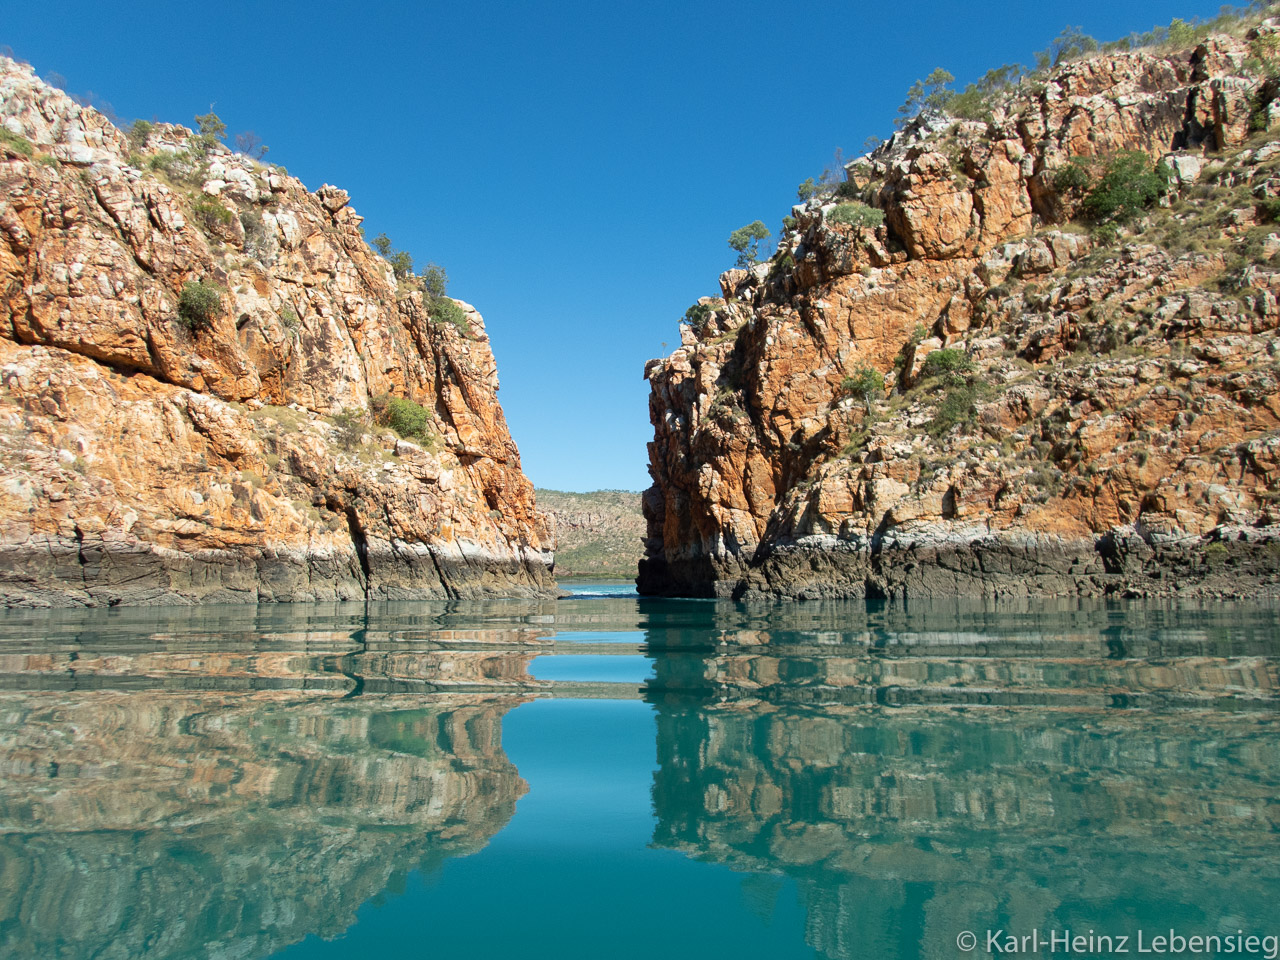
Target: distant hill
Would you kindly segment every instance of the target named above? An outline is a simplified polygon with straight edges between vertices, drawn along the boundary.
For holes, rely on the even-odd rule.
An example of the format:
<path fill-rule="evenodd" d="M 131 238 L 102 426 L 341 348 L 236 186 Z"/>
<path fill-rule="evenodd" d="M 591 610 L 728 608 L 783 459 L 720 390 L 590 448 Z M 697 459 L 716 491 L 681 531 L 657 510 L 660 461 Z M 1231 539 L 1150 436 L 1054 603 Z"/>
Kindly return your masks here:
<path fill-rule="evenodd" d="M 536 501 L 539 509 L 554 516 L 557 536 L 556 577 L 591 577 L 632 579 L 636 576 L 639 560 L 643 553 L 642 537 L 646 528 L 641 509 L 641 494 L 636 492 L 608 490 L 580 493 L 536 489 Z"/>

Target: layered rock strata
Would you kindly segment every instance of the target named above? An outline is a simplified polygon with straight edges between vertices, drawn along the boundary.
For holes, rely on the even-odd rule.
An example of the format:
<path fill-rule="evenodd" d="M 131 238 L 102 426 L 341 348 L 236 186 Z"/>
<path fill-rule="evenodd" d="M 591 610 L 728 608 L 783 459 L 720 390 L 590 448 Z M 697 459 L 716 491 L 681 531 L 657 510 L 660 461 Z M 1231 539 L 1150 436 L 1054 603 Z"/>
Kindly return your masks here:
<path fill-rule="evenodd" d="M 925 116 L 849 168 L 841 197 L 820 197 L 798 206 L 771 262 L 721 276 L 722 297 L 702 299 L 702 323 L 682 328 L 682 347 L 646 366 L 655 436 L 649 451 L 654 484 L 643 498 L 649 533 L 638 581 L 642 593 L 697 596 L 888 597 L 1280 592 L 1280 387 L 1274 199 L 1280 192 L 1280 145 L 1266 129 L 1280 112 L 1274 85 L 1250 71 L 1278 31 L 1268 20 L 1244 38 L 1220 36 L 1181 53 L 1134 52 L 1077 61 L 1002 94 L 981 122 Z M 1119 232 L 1087 229 L 1077 222 L 1087 194 L 1076 167 L 1096 186 L 1112 158 L 1128 150 L 1168 164 L 1168 195 L 1142 221 Z M 855 196 L 877 210 L 862 227 L 831 215 Z M 883 375 L 886 389 L 862 389 L 868 370 Z"/>
<path fill-rule="evenodd" d="M 7 604 L 92 604 L 549 595 L 553 534 L 536 505 L 496 397 L 497 370 L 480 315 L 455 301 L 452 319 L 368 247 L 346 191 L 327 185 L 311 193 L 297 179 L 176 126 L 159 124 L 124 135 L 99 114 L 39 81 L 26 66 L 0 59 L 0 367 L 0 602 Z M 377 398 L 409 400 L 425 409 L 428 423 L 413 442 L 372 424 L 366 413 Z M 199 283 L 219 297 L 214 315 L 202 320 L 180 306 L 191 285 Z"/>

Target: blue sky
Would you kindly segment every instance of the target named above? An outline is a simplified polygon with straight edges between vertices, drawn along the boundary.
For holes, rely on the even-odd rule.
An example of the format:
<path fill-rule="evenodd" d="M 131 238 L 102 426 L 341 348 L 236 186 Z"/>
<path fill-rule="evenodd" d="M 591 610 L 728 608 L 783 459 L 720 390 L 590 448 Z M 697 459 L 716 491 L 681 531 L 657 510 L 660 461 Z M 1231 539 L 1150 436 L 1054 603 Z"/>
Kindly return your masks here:
<path fill-rule="evenodd" d="M 527 472 L 538 486 L 575 490 L 647 487 L 648 396 L 642 365 L 678 345 L 677 321 L 696 297 L 718 293 L 717 274 L 733 264 L 727 234 L 758 217 L 776 231 L 802 179 L 819 175 L 838 147 L 855 156 L 869 135 L 888 136 L 908 85 L 939 65 L 963 83 L 1006 61 L 1030 62 L 1069 23 L 1103 40 L 1218 11 L 1217 1 L 1077 0 L 1070 2 L 680 2 L 263 3 L 57 2 L 11 4 L 0 24 L 0 41 L 44 76 L 60 73 L 68 91 L 108 99 L 118 115 L 187 123 L 213 105 L 232 133 L 253 129 L 270 148 L 269 156 L 314 189 L 327 182 L 348 190 L 370 236 L 384 232 L 419 261 L 446 265 L 452 295 L 473 303 L 486 318 L 502 381 L 500 397 Z"/>

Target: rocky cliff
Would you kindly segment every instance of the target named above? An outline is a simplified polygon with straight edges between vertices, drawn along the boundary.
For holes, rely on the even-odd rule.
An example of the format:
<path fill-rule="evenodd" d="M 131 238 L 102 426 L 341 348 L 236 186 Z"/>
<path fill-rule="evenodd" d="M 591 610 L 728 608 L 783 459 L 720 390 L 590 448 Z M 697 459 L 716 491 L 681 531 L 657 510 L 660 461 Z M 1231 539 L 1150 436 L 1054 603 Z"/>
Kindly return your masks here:
<path fill-rule="evenodd" d="M 546 595 L 551 589 L 551 538 L 497 401 L 496 367 L 480 315 L 467 305 L 432 295 L 370 251 L 346 192 L 326 184 L 313 193 L 280 169 L 231 152 L 209 135 L 166 124 L 136 125 L 128 136 L 12 61 L 0 59 L 0 509 L 0 603 L 77 604 Z M 398 400 L 421 419 L 410 438 L 377 424 L 367 412 Z"/>
<path fill-rule="evenodd" d="M 1211 36 L 1193 50 L 1124 52 L 1071 62 L 994 94 L 976 121 L 927 113 L 846 170 L 848 182 L 795 208 L 771 261 L 721 276 L 721 297 L 701 300 L 671 357 L 650 362 L 653 486 L 644 496 L 649 535 L 638 581 L 642 593 L 709 596 L 871 596 L 1216 593 L 1276 592 L 1280 583 L 1280 387 L 1276 354 L 1280 187 L 1275 21 L 1264 21 L 1245 34 Z M 1138 216 L 1122 217 L 1103 202 L 1157 179 Z"/>

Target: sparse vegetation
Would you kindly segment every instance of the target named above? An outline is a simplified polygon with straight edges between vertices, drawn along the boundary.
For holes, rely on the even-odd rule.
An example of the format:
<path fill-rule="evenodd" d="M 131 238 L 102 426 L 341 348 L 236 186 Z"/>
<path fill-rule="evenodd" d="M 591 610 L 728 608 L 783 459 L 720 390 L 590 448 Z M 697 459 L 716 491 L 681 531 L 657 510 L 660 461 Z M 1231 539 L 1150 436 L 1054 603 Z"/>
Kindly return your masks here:
<path fill-rule="evenodd" d="M 126 134 L 127 141 L 132 149 L 136 151 L 143 150 L 151 134 L 154 130 L 155 124 L 149 121 L 137 118 L 130 127 Z"/>
<path fill-rule="evenodd" d="M 385 233 L 381 233 L 373 239 L 372 244 L 377 251 L 391 266 L 395 277 L 399 280 L 404 280 L 412 276 L 414 265 L 412 256 L 408 252 L 395 250 L 391 241 Z"/>
<path fill-rule="evenodd" d="M 971 384 L 959 383 L 949 387 L 938 405 L 934 416 L 926 428 L 928 433 L 937 438 L 947 433 L 956 426 L 972 421 L 976 412 L 975 402 L 977 398 L 977 391 Z"/>
<path fill-rule="evenodd" d="M 226 125 L 211 108 L 210 113 L 195 116 L 197 127 L 197 133 L 194 139 L 198 147 L 206 154 L 225 139 Z"/>
<path fill-rule="evenodd" d="M 221 228 L 228 228 L 235 218 L 235 214 L 215 198 L 201 195 L 194 201 L 192 209 L 193 215 L 196 220 L 206 232 L 215 233 Z"/>
<path fill-rule="evenodd" d="M 165 177 L 175 184 L 188 185 L 195 185 L 202 181 L 206 161 L 203 153 L 188 149 L 176 151 L 164 150 L 148 157 L 145 162 L 148 169 Z"/>
<path fill-rule="evenodd" d="M 240 219 L 244 234 L 244 245 L 245 253 L 251 257 L 266 263 L 269 256 L 270 246 L 270 237 L 261 213 L 252 208 L 240 212 Z"/>
<path fill-rule="evenodd" d="M 947 385 L 957 385 L 964 381 L 964 375 L 973 369 L 972 360 L 961 350 L 953 348 L 943 348 L 929 353 L 922 364 L 920 373 L 922 379 L 941 378 Z"/>
<path fill-rule="evenodd" d="M 24 137 L 14 133 L 0 125 L 0 145 L 21 156 L 32 157 L 35 151 L 34 145 Z"/>
<path fill-rule="evenodd" d="M 436 323 L 450 323 L 461 333 L 465 335 L 469 333 L 469 328 L 465 312 L 455 301 L 447 297 L 440 297 L 432 300 L 428 306 L 429 316 Z"/>
<path fill-rule="evenodd" d="M 341 448 L 348 451 L 352 450 L 358 446 L 365 431 L 366 415 L 363 410 L 342 410 L 331 418 L 336 430 L 336 440 Z"/>
<path fill-rule="evenodd" d="M 270 150 L 263 142 L 261 138 L 254 131 L 250 130 L 236 134 L 235 143 L 237 152 L 254 159 L 261 161 Z"/>
<path fill-rule="evenodd" d="M 224 289 L 215 283 L 204 281 L 194 281 L 185 284 L 180 295 L 178 307 L 178 318 L 188 329 L 195 330 L 210 325 L 221 312 Z"/>
<path fill-rule="evenodd" d="M 1059 66 L 1068 61 L 1076 59 L 1098 50 L 1099 45 L 1096 39 L 1085 33 L 1077 26 L 1068 26 L 1052 41 L 1046 50 L 1037 52 L 1035 56 L 1037 69 L 1042 70 Z"/>
<path fill-rule="evenodd" d="M 1073 193 L 1082 194 L 1092 184 L 1093 178 L 1087 161 L 1080 157 L 1073 157 L 1053 174 L 1052 184 L 1055 191 L 1060 194 Z"/>
<path fill-rule="evenodd" d="M 803 181 L 797 188 L 797 197 L 802 201 L 808 200 L 817 195 L 823 192 L 823 185 L 810 177 Z"/>
<path fill-rule="evenodd" d="M 861 399 L 865 407 L 869 409 L 875 399 L 883 395 L 885 382 L 883 374 L 871 367 L 864 366 L 859 368 L 850 376 L 845 377 L 841 383 L 841 392 L 850 396 L 855 396 Z"/>
<path fill-rule="evenodd" d="M 632 580 L 636 575 L 639 561 L 643 554 L 645 523 L 641 508 L 641 495 L 635 492 L 612 490 L 577 493 L 538 489 L 536 495 L 538 508 L 556 517 L 557 541 L 555 558 L 557 578 L 581 577 Z"/>
<path fill-rule="evenodd" d="M 839 204 L 828 213 L 825 218 L 827 222 L 853 226 L 860 228 L 875 228 L 884 222 L 884 212 L 880 210 L 859 202 Z"/>

